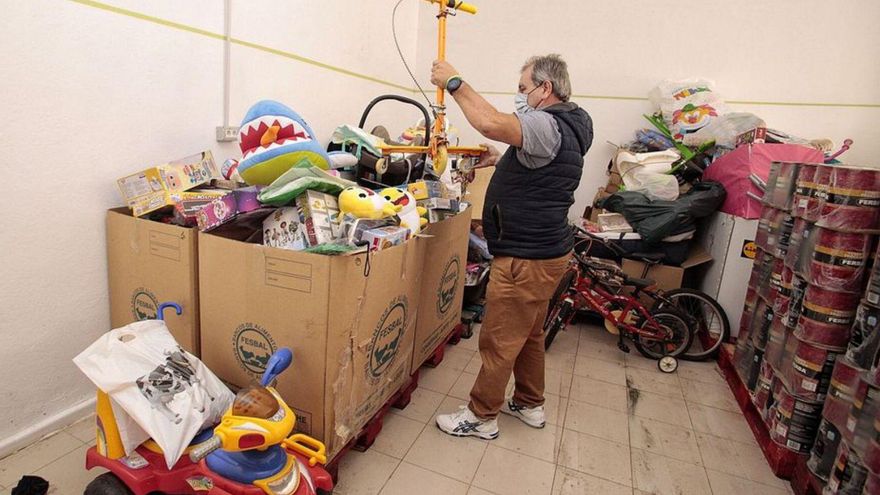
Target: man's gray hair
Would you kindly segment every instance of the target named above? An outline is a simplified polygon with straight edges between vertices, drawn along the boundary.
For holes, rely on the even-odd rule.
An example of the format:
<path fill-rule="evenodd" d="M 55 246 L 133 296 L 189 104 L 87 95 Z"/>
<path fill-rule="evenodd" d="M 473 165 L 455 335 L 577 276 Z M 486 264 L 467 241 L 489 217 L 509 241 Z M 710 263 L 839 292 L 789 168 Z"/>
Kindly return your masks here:
<path fill-rule="evenodd" d="M 568 101 L 571 95 L 571 85 L 566 63 L 559 54 L 550 54 L 542 56 L 534 56 L 529 58 L 522 67 L 521 72 L 524 72 L 527 68 L 532 67 L 532 82 L 536 85 L 542 84 L 545 80 L 552 82 L 552 92 L 562 101 Z"/>

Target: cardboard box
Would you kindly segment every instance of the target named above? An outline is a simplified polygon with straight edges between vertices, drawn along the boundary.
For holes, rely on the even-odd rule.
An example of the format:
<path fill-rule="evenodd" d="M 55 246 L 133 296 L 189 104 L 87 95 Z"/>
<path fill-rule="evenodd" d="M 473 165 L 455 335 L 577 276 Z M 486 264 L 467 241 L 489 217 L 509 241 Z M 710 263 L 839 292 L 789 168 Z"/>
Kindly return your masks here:
<path fill-rule="evenodd" d="M 298 210 L 293 207 L 283 207 L 276 210 L 263 221 L 263 244 L 270 247 L 300 251 L 308 248 L 308 240 L 305 233 L 305 229 L 300 222 L 300 218 Z"/>
<path fill-rule="evenodd" d="M 727 315 L 730 325 L 732 338 L 738 335 L 749 280 L 752 270 L 755 251 L 753 246 L 759 220 L 749 220 L 721 212 L 717 212 L 704 220 L 699 230 L 701 237 L 700 241 L 715 261 L 708 265 L 697 288 L 718 300 Z"/>
<path fill-rule="evenodd" d="M 200 296 L 202 313 L 202 360 L 220 378 L 235 385 L 244 386 L 261 377 L 267 358 L 279 347 L 288 346 L 294 351 L 294 359 L 290 372 L 280 377 L 277 388 L 297 413 L 297 429 L 324 441 L 331 459 L 409 379 L 422 267 L 422 250 L 414 241 L 369 255 L 369 266 L 365 254 L 346 256 L 329 256 L 277 249 L 228 239 L 209 233 L 199 233 Z"/>
<path fill-rule="evenodd" d="M 347 213 L 343 218 L 340 228 L 340 241 L 353 245 L 357 245 L 363 242 L 363 236 L 365 232 L 369 230 L 394 224 L 393 218 L 377 219 L 371 219 L 357 218 Z"/>
<path fill-rule="evenodd" d="M 686 276 L 693 268 L 712 261 L 712 257 L 701 245 L 693 244 L 689 254 L 681 266 L 672 266 L 660 264 L 651 266 L 645 274 L 645 270 L 648 265 L 644 262 L 627 259 L 622 260 L 622 270 L 631 277 L 652 279 L 660 289 L 669 290 L 682 287 Z M 651 301 L 646 297 L 645 301 Z"/>
<path fill-rule="evenodd" d="M 367 230 L 363 233 L 362 238 L 367 244 L 370 250 L 376 251 L 388 249 L 394 246 L 400 245 L 407 241 L 410 237 L 411 231 L 406 228 L 398 226 L 387 226 Z"/>
<path fill-rule="evenodd" d="M 222 197 L 230 193 L 228 191 L 220 190 L 196 190 L 179 193 L 178 202 L 174 204 L 174 215 L 173 222 L 179 225 L 189 227 L 198 225 L 198 217 L 199 213 L 204 206 L 211 203 L 215 199 Z"/>
<path fill-rule="evenodd" d="M 134 216 L 141 216 L 145 214 L 176 203 L 180 198 L 179 193 L 210 182 L 212 178 L 219 177 L 219 173 L 210 150 L 201 153 L 153 167 L 117 180 L 117 185 L 124 200 L 132 211 Z"/>
<path fill-rule="evenodd" d="M 429 199 L 418 201 L 418 205 L 430 210 L 435 209 L 452 211 L 456 213 L 459 211 L 460 207 L 459 201 L 454 199 L 440 198 L 429 198 Z"/>
<path fill-rule="evenodd" d="M 198 229 L 201 231 L 205 231 L 213 229 L 234 218 L 237 213 L 236 206 L 236 197 L 230 192 L 222 196 L 215 199 L 200 208 L 196 216 Z"/>
<path fill-rule="evenodd" d="M 328 194 L 312 190 L 308 190 L 295 200 L 300 212 L 300 221 L 305 227 L 310 246 L 315 246 L 332 242 L 339 237 L 337 220 L 339 213 L 337 198 Z"/>
<path fill-rule="evenodd" d="M 430 198 L 446 198 L 448 194 L 445 187 L 441 181 L 421 180 L 408 184 L 408 190 L 417 201 L 426 200 Z"/>
<path fill-rule="evenodd" d="M 415 342 L 413 354 L 413 369 L 417 369 L 460 322 L 467 260 L 467 255 L 472 209 L 468 208 L 464 212 L 438 223 L 430 224 L 415 241 L 421 245 L 424 252 L 424 265 L 422 273 L 418 319 L 415 332 Z"/>
<path fill-rule="evenodd" d="M 166 312 L 166 322 L 172 334 L 180 345 L 193 354 L 199 356 L 199 318 L 197 230 L 133 217 L 127 207 L 109 209 L 106 220 L 110 314 L 111 326 L 117 328 L 133 322 L 148 319 L 155 319 L 158 305 L 163 302 L 175 302 L 181 305 L 183 312 L 179 317 L 172 311 Z"/>

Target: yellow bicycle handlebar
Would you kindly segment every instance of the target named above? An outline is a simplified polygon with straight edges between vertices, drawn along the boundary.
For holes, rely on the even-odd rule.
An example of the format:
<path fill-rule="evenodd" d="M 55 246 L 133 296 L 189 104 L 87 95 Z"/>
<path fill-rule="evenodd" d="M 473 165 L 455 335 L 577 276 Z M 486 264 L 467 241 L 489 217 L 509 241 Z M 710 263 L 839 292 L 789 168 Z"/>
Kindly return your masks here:
<path fill-rule="evenodd" d="M 475 5 L 459 0 L 426 0 L 431 3 L 440 4 L 444 5 L 449 8 L 467 13 L 474 15 L 477 13 L 477 8 Z"/>
<path fill-rule="evenodd" d="M 460 11 L 468 13 L 474 15 L 477 13 L 477 8 L 475 5 L 463 2 L 464 1 L 459 1 L 453 8 Z"/>

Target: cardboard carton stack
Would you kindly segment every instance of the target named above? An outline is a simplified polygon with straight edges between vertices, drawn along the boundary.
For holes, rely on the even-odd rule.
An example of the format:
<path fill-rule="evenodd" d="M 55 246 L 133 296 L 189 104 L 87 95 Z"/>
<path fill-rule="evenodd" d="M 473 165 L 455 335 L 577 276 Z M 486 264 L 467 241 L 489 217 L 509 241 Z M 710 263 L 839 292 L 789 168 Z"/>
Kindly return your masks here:
<path fill-rule="evenodd" d="M 168 316 L 168 324 L 179 343 L 199 356 L 212 371 L 231 385 L 243 387 L 260 378 L 270 354 L 284 345 L 294 351 L 293 378 L 282 381 L 278 388 L 298 414 L 297 429 L 326 442 L 331 459 L 389 399 L 409 381 L 412 374 L 459 323 L 471 209 L 451 196 L 440 182 L 421 180 L 407 185 L 430 221 L 416 237 L 394 217 L 375 220 L 347 217 L 341 220 L 336 194 L 307 189 L 285 205 L 269 207 L 259 201 L 260 189 L 217 179 L 211 152 L 204 153 L 152 168 L 117 181 L 128 208 L 111 209 L 107 215 L 112 324 L 115 328 L 139 319 L 155 318 L 159 302 L 175 301 L 185 308 L 182 316 Z"/>

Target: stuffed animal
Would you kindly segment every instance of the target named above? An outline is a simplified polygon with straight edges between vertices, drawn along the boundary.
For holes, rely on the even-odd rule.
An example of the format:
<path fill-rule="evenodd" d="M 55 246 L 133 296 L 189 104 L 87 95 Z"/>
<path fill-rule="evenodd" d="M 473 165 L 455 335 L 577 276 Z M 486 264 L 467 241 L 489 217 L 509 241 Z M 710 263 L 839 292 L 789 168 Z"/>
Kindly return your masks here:
<path fill-rule="evenodd" d="M 329 168 L 329 157 L 317 141 L 313 131 L 300 115 L 288 107 L 276 101 L 264 100 L 257 103 L 250 108 L 243 120 L 239 132 L 239 139 L 242 156 L 237 167 L 237 171 L 244 181 L 251 185 L 269 185 L 290 168 L 315 166 L 325 170 Z"/>
<path fill-rule="evenodd" d="M 357 186 L 353 186 L 345 189 L 339 194 L 338 203 L 340 212 L 339 219 L 343 218 L 346 213 L 358 218 L 377 219 L 389 217 L 398 213 L 402 208 L 402 206 L 394 205 L 372 190 Z"/>
<path fill-rule="evenodd" d="M 392 204 L 401 207 L 400 211 L 397 214 L 401 221 L 401 226 L 408 229 L 414 234 L 418 234 L 423 226 L 429 223 L 427 219 L 422 217 L 427 213 L 427 209 L 417 205 L 415 198 L 412 194 L 395 187 L 390 187 L 383 190 L 379 193 L 386 200 Z"/>

